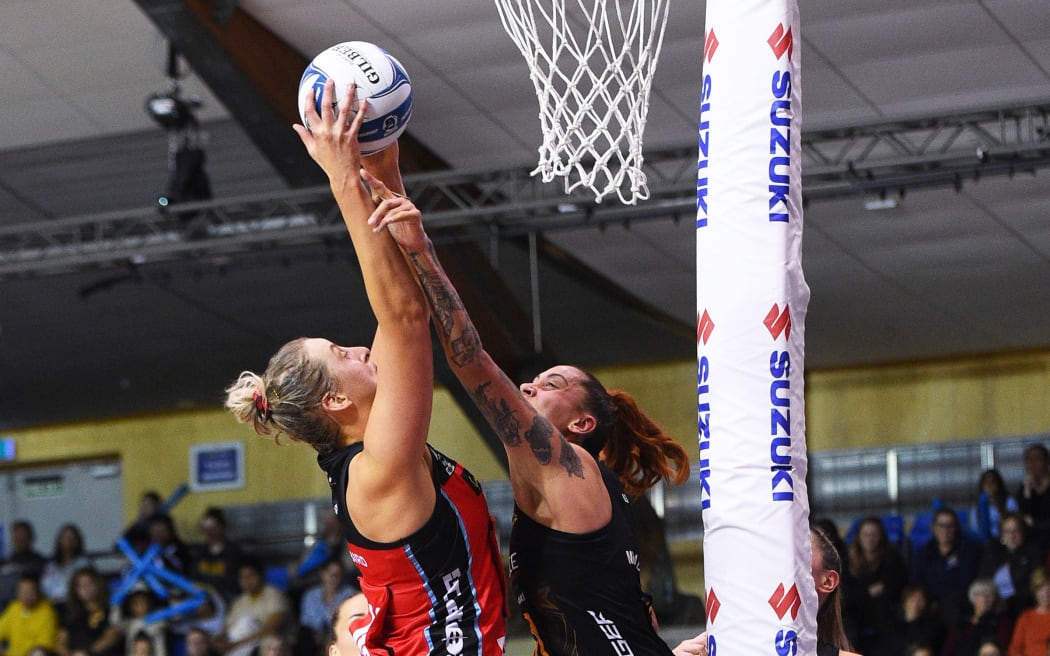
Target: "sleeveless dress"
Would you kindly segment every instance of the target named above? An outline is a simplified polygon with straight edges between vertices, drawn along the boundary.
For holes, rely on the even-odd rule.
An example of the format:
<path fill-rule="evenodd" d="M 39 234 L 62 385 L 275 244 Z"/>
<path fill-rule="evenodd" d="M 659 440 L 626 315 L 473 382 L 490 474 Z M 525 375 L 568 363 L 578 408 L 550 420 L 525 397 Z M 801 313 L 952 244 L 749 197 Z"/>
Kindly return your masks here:
<path fill-rule="evenodd" d="M 379 654 L 453 656 L 503 656 L 505 636 L 505 578 L 493 521 L 479 483 L 465 468 L 428 445 L 432 458 L 432 475 L 436 492 L 435 509 L 425 525 L 408 537 L 393 543 L 377 543 L 362 536 L 351 520 L 345 506 L 349 462 L 364 449 L 360 442 L 318 457 L 319 466 L 326 472 L 332 491 L 333 507 L 348 541 L 350 556 L 361 572 L 360 586 L 369 604 L 369 616 L 349 627 L 365 656 Z"/>
<path fill-rule="evenodd" d="M 629 502 L 615 474 L 600 464 L 604 481 L 612 502 L 612 517 L 607 525 L 596 531 L 581 535 L 562 532 L 538 524 L 516 506 L 511 536 L 511 583 L 517 601 L 537 643 L 537 656 L 671 655 L 672 651 L 653 629 L 648 604 L 641 590 L 637 541 L 628 523 L 627 508 Z"/>

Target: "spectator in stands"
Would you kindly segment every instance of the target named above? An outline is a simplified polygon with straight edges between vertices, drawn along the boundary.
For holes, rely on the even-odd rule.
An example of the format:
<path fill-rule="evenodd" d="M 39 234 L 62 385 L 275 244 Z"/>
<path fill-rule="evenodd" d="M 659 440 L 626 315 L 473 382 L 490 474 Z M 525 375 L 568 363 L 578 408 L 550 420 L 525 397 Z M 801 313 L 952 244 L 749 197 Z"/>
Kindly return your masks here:
<path fill-rule="evenodd" d="M 1035 607 L 1023 611 L 1016 622 L 1008 651 L 1008 656 L 1046 656 L 1050 637 L 1050 578 L 1046 569 L 1037 567 L 1031 578 L 1031 589 L 1036 601 Z"/>
<path fill-rule="evenodd" d="M 154 490 L 148 490 L 142 493 L 138 513 L 135 520 L 125 531 L 123 536 L 134 550 L 139 553 L 143 552 L 148 546 L 150 542 L 149 531 L 149 520 L 155 514 L 161 511 L 162 505 L 162 500 L 158 492 Z"/>
<path fill-rule="evenodd" d="M 1007 513 L 1001 519 L 998 539 L 990 541 L 985 548 L 979 568 L 979 576 L 992 579 L 996 585 L 999 597 L 1010 619 L 1015 620 L 1022 610 L 1032 605 L 1033 598 L 1029 587 L 1033 571 L 1042 565 L 1042 554 L 1038 548 L 1027 540 L 1027 526 L 1022 516 L 1018 513 Z"/>
<path fill-rule="evenodd" d="M 226 603 L 218 592 L 206 585 L 200 584 L 207 595 L 202 604 L 184 614 L 180 615 L 171 622 L 171 631 L 176 637 L 187 636 L 194 630 L 200 630 L 205 633 L 209 641 L 214 637 L 220 636 L 225 629 Z M 177 604 L 177 599 L 172 601 Z"/>
<path fill-rule="evenodd" d="M 148 521 L 148 530 L 151 545 L 159 545 L 158 564 L 170 571 L 182 576 L 188 576 L 190 569 L 191 559 L 188 547 L 178 536 L 171 516 L 162 512 L 156 512 Z"/>
<path fill-rule="evenodd" d="M 944 636 L 944 628 L 932 606 L 930 596 L 921 585 L 909 585 L 904 588 L 901 597 L 901 603 L 888 630 L 884 632 L 876 653 L 885 656 L 906 653 L 908 648 L 923 646 L 930 648 L 935 652 L 942 647 Z"/>
<path fill-rule="evenodd" d="M 811 527 L 810 532 L 812 556 L 811 561 L 811 572 L 818 598 L 817 625 L 817 654 L 834 654 L 838 656 L 857 656 L 852 652 L 853 648 L 846 634 L 842 616 L 842 596 L 840 584 L 842 578 L 843 564 L 832 540 L 818 528 Z M 674 652 L 678 654 L 682 644 Z"/>
<path fill-rule="evenodd" d="M 147 623 L 146 618 L 149 614 L 161 608 L 161 601 L 147 585 L 138 585 L 125 597 L 117 613 L 111 618 L 112 622 L 120 628 L 126 639 L 126 649 L 129 654 L 133 652 L 140 636 L 144 635 L 150 642 L 152 656 L 167 656 L 167 645 L 170 638 L 167 620 L 157 620 Z"/>
<path fill-rule="evenodd" d="M 183 656 L 216 656 L 216 652 L 212 649 L 210 640 L 211 636 L 204 630 L 200 628 L 192 628 L 185 634 Z"/>
<path fill-rule="evenodd" d="M 291 645 L 287 637 L 282 634 L 267 634 L 260 642 L 255 656 L 291 656 L 292 652 Z M 311 654 L 318 653 L 315 651 L 310 651 Z"/>
<path fill-rule="evenodd" d="M 4 607 L 15 598 L 17 585 L 23 573 L 28 573 L 39 579 L 47 559 L 34 549 L 35 535 L 34 527 L 28 520 L 20 519 L 11 523 L 10 528 L 11 551 L 8 559 L 0 568 L 0 608 Z"/>
<path fill-rule="evenodd" d="M 352 587 L 346 583 L 346 571 L 340 559 L 331 557 L 321 568 L 321 581 L 305 591 L 301 601 L 299 619 L 301 624 L 311 630 L 311 637 L 318 648 L 324 646 L 333 613 L 337 610 L 342 601 L 360 591 L 356 587 Z"/>
<path fill-rule="evenodd" d="M 1016 496 L 1019 509 L 1030 528 L 1029 537 L 1044 552 L 1050 545 L 1050 453 L 1044 445 L 1036 443 L 1028 446 L 1024 452 L 1024 478 Z"/>
<path fill-rule="evenodd" d="M 83 534 L 77 525 L 72 523 L 67 523 L 60 527 L 56 535 L 51 558 L 45 563 L 41 579 L 41 586 L 45 595 L 56 605 L 56 609 L 60 609 L 66 600 L 68 594 L 69 580 L 74 572 L 91 564 L 85 553 Z"/>
<path fill-rule="evenodd" d="M 944 626 L 951 626 L 961 618 L 963 605 L 966 600 L 968 587 L 977 576 L 980 559 L 980 547 L 976 542 L 962 535 L 958 514 L 946 507 L 941 507 L 934 512 L 932 523 L 933 538 L 917 551 L 912 565 L 911 582 L 926 588 L 936 603 L 939 615 Z"/>
<path fill-rule="evenodd" d="M 110 622 L 111 610 L 106 582 L 100 573 L 91 566 L 76 571 L 71 579 L 70 592 L 63 615 L 59 619 L 60 628 L 57 649 L 59 656 L 120 656 L 124 651 L 123 637 L 118 627 Z"/>
<path fill-rule="evenodd" d="M 158 646 L 153 637 L 142 629 L 131 638 L 129 647 L 127 652 L 128 656 L 158 656 Z"/>
<path fill-rule="evenodd" d="M 942 656 L 978 656 L 981 645 L 989 642 L 1004 645 L 1009 642 L 1012 629 L 1012 622 L 997 606 L 996 585 L 990 579 L 977 579 L 970 586 L 968 596 L 970 604 L 970 610 L 962 620 L 948 628 L 943 648 L 941 652 Z"/>
<path fill-rule="evenodd" d="M 882 520 L 877 517 L 866 517 L 858 525 L 854 539 L 849 548 L 848 568 L 844 583 L 845 611 L 856 631 L 857 647 L 861 653 L 867 653 L 876 645 L 880 633 L 886 629 L 891 622 L 902 591 L 908 580 L 908 569 L 903 557 L 894 545 L 890 543 Z"/>
<path fill-rule="evenodd" d="M 266 634 L 285 631 L 292 617 L 288 601 L 281 591 L 265 582 L 263 566 L 257 558 L 247 557 L 242 560 L 238 571 L 241 594 L 235 598 L 227 613 L 224 632 L 213 639 L 213 645 L 219 653 L 229 656 L 249 656 Z"/>
<path fill-rule="evenodd" d="M 209 507 L 204 512 L 198 524 L 205 538 L 205 542 L 197 548 L 191 558 L 192 579 L 209 585 L 219 592 L 227 602 L 231 601 L 239 591 L 237 576 L 238 569 L 243 553 L 239 545 L 229 539 L 227 535 L 227 525 L 224 512 L 219 507 Z"/>
<path fill-rule="evenodd" d="M 7 647 L 3 650 L 4 656 L 26 656 L 33 647 L 42 647 L 51 650 L 55 649 L 57 640 L 58 624 L 56 613 L 50 601 L 43 596 L 38 578 L 31 573 L 25 572 L 20 575 L 16 588 L 16 597 L 0 615 L 0 643 L 6 643 Z"/>
<path fill-rule="evenodd" d="M 1019 507 L 1015 498 L 1009 494 L 1004 481 L 998 470 L 994 469 L 987 469 L 980 475 L 978 487 L 978 503 L 971 509 L 970 518 L 970 526 L 984 540 L 996 539 L 1000 537 L 1000 525 L 1002 517 L 1008 513 L 1018 511 Z"/>
<path fill-rule="evenodd" d="M 977 652 L 977 656 L 1003 656 L 1003 646 L 997 642 L 991 641 L 986 641 L 978 645 Z"/>
<path fill-rule="evenodd" d="M 338 518 L 333 512 L 326 512 L 323 520 L 321 533 L 314 542 L 303 554 L 291 575 L 292 585 L 297 589 L 302 591 L 320 582 L 320 567 L 333 557 L 341 559 L 350 579 L 355 581 L 358 573 L 354 564 L 349 559 L 349 553 L 346 540 L 340 527 Z"/>
<path fill-rule="evenodd" d="M 330 619 L 328 640 L 325 656 L 360 656 L 360 651 L 355 637 L 351 634 L 349 627 L 352 620 L 366 616 L 368 612 L 367 600 L 363 594 L 359 593 L 348 598 L 341 603 Z"/>
<path fill-rule="evenodd" d="M 839 528 L 833 520 L 829 518 L 821 518 L 812 522 L 812 525 L 821 531 L 831 542 L 834 546 L 840 557 L 840 562 L 845 563 L 849 563 L 849 548 L 845 541 L 842 537 Z"/>

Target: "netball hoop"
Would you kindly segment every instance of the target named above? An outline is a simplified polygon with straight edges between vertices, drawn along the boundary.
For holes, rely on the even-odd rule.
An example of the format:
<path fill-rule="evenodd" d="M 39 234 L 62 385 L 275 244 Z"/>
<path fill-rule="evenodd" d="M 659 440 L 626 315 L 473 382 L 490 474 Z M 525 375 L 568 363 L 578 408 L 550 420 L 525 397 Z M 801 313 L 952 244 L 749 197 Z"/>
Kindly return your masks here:
<path fill-rule="evenodd" d="M 495 0 L 503 26 L 527 61 L 539 103 L 543 141 L 539 149 L 539 165 L 531 174 L 540 174 L 545 183 L 564 176 L 566 195 L 581 187 L 592 190 L 599 204 L 604 196 L 615 192 L 622 203 L 631 205 L 650 196 L 643 170 L 642 143 L 653 75 L 657 64 L 667 20 L 669 0 Z"/>

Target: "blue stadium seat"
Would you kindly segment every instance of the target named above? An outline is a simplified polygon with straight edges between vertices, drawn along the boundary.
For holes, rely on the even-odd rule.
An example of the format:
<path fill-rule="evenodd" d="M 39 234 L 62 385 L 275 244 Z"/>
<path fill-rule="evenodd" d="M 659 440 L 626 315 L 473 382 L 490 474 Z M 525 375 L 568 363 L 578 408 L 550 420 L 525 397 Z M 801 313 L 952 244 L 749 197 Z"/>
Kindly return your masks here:
<path fill-rule="evenodd" d="M 289 587 L 289 575 L 287 567 L 282 565 L 267 567 L 265 571 L 265 579 L 267 583 L 284 592 L 287 592 Z"/>
<path fill-rule="evenodd" d="M 893 544 L 902 550 L 902 554 L 906 554 L 905 548 L 906 542 L 906 538 L 903 515 L 891 513 L 882 516 L 882 521 L 886 531 L 889 542 Z"/>
<path fill-rule="evenodd" d="M 924 511 L 917 513 L 913 521 L 912 526 L 908 534 L 911 544 L 912 553 L 910 554 L 913 559 L 916 551 L 932 538 L 932 521 L 933 511 Z"/>

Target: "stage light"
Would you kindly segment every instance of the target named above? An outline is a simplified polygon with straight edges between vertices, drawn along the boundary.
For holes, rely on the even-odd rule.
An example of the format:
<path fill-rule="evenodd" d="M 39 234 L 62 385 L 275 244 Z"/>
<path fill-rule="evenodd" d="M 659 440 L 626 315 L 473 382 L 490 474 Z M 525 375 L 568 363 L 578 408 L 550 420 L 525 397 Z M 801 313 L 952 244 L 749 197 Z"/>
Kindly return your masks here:
<path fill-rule="evenodd" d="M 148 114 L 164 129 L 179 130 L 196 124 L 196 118 L 193 111 L 201 106 L 201 100 L 195 97 L 183 98 L 176 90 L 172 92 L 160 92 L 152 94 L 146 99 L 145 108 Z"/>

